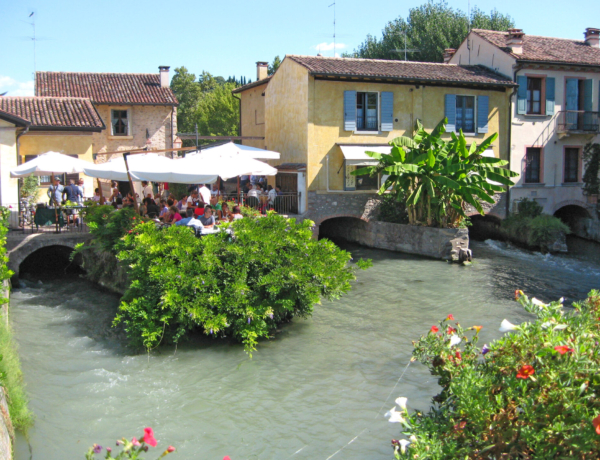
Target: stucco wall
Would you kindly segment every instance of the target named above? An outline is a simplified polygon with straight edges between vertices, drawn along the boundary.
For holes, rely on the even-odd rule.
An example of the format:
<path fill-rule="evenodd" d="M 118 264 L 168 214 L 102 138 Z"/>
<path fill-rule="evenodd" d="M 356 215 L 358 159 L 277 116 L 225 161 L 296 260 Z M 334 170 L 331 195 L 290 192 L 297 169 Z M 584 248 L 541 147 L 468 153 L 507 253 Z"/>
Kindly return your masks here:
<path fill-rule="evenodd" d="M 469 42 L 464 40 L 450 61 L 451 64 L 464 65 L 482 65 L 506 76 L 511 79 L 513 78 L 513 66 L 515 63 L 515 59 L 473 32 L 468 36 Z"/>
<path fill-rule="evenodd" d="M 314 133 L 310 141 L 308 186 L 309 190 L 327 190 L 327 156 L 329 156 L 329 189 L 334 190 L 343 190 L 344 176 L 343 164 L 344 158 L 340 148 L 335 144 L 385 144 L 399 136 L 412 136 L 412 130 L 416 119 L 420 119 L 426 130 L 431 131 L 444 117 L 445 95 L 450 94 L 479 96 L 484 95 L 489 96 L 489 109 L 488 134 L 469 135 L 467 139 L 469 143 L 474 141 L 479 143 L 492 134 L 498 132 L 499 136 L 492 146 L 496 157 L 507 158 L 508 146 L 508 129 L 507 125 L 509 93 L 496 91 L 422 86 L 378 83 L 336 82 L 317 80 L 310 83 L 313 88 L 311 97 L 313 101 L 310 114 L 314 122 Z M 368 91 L 391 91 L 394 95 L 394 116 L 393 131 L 370 134 L 360 134 L 344 130 L 344 119 L 343 96 L 345 90 Z M 450 134 L 445 134 L 444 139 L 450 139 Z"/>
<path fill-rule="evenodd" d="M 20 155 L 22 155 L 22 163 L 27 155 L 39 155 L 51 151 L 55 151 L 63 154 L 74 155 L 78 155 L 79 159 L 93 163 L 93 159 L 92 155 L 93 151 L 92 141 L 93 137 L 91 133 L 71 132 L 38 132 L 34 131 L 23 135 L 20 139 Z M 80 177 L 84 179 L 85 195 L 90 198 L 93 194 L 93 179 L 80 173 Z M 38 201 L 47 201 L 47 186 L 40 188 L 40 193 L 38 197 Z"/>
<path fill-rule="evenodd" d="M 268 84 L 264 84 L 242 92 L 239 96 L 241 98 L 242 136 L 265 137 L 265 100 L 267 95 L 263 96 Z M 266 140 L 244 140 L 242 144 L 258 148 L 265 148 Z"/>
<path fill-rule="evenodd" d="M 146 147 L 146 129 L 150 137 L 152 149 L 163 149 L 172 147 L 171 113 L 174 108 L 167 106 L 119 106 L 95 105 L 107 128 L 100 133 L 94 133 L 92 140 L 94 153 L 141 148 Z M 127 109 L 131 115 L 130 136 L 112 136 L 111 131 L 111 121 L 110 114 L 112 109 Z M 100 156 L 97 161 L 102 162 L 105 157 Z M 175 127 L 174 131 L 176 134 L 176 115 L 174 119 Z"/>
<path fill-rule="evenodd" d="M 10 205 L 15 206 L 18 202 L 18 180 L 10 178 L 10 170 L 17 166 L 16 141 L 16 126 L 3 120 L 0 120 L 0 205 L 6 206 Z"/>
<path fill-rule="evenodd" d="M 273 150 L 281 153 L 281 162 L 302 163 L 307 163 L 308 139 L 308 74 L 307 69 L 289 59 L 285 59 L 271 79 L 265 92 L 265 107 L 266 123 L 265 128 L 266 146 L 269 150 Z M 310 166 L 307 173 L 310 177 Z"/>

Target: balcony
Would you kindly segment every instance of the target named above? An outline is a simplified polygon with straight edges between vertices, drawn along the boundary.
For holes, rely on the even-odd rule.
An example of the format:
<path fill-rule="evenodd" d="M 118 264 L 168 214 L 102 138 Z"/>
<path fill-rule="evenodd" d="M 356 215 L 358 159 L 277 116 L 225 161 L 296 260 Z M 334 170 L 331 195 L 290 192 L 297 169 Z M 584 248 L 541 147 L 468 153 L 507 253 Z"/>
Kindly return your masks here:
<path fill-rule="evenodd" d="M 557 115 L 557 132 L 565 134 L 596 134 L 600 132 L 599 117 L 599 112 L 579 111 L 560 111 Z"/>

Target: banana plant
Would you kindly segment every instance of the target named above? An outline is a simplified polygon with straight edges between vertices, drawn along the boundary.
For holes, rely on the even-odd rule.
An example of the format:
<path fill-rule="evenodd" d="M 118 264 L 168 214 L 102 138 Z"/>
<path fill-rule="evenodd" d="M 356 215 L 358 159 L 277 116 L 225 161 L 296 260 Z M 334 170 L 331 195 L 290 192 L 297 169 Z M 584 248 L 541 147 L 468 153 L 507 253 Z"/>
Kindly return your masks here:
<path fill-rule="evenodd" d="M 506 186 L 514 185 L 510 178 L 519 175 L 503 167 L 509 163 L 505 160 L 483 156 L 483 152 L 498 138 L 497 132 L 478 145 L 474 142 L 469 146 L 461 130 L 458 135 L 451 133 L 451 140 L 442 139 L 447 122 L 445 117 L 429 134 L 417 119 L 412 139 L 404 136 L 393 139 L 390 143 L 392 147 L 390 154 L 384 154 L 366 151 L 366 154 L 380 162 L 376 165 L 364 167 L 353 172 L 354 175 L 365 175 L 384 174 L 389 176 L 378 192 L 382 194 L 389 190 L 400 200 L 405 200 L 410 224 L 445 227 L 457 227 L 466 216 L 465 209 L 467 204 L 472 205 L 479 213 L 484 214 L 481 200 L 493 204 L 493 193 L 504 191 Z"/>

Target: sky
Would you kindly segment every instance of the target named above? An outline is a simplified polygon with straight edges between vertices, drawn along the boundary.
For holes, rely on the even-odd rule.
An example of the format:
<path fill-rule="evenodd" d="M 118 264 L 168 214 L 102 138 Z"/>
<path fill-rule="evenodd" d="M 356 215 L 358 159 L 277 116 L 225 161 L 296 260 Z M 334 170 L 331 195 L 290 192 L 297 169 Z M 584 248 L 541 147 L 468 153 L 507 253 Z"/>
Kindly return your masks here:
<path fill-rule="evenodd" d="M 333 36 L 334 0 L 263 0 L 256 2 L 233 0 L 224 1 L 172 0 L 104 0 L 96 2 L 77 0 L 0 0 L 2 23 L 0 27 L 0 94 L 8 91 L 9 96 L 33 95 L 34 62 L 37 71 L 156 73 L 159 65 L 171 65 L 171 76 L 176 67 L 184 66 L 197 76 L 204 70 L 216 75 L 256 78 L 256 61 L 272 61 L 276 55 L 296 54 L 333 56 Z M 488 12 L 495 8 L 513 18 L 516 27 L 523 29 L 526 34 L 582 39 L 586 27 L 600 27 L 600 12 L 596 0 L 572 0 L 562 3 L 545 0 L 471 0 L 471 5 Z M 335 0 L 336 26 L 336 52 L 353 51 L 369 33 L 379 37 L 386 23 L 400 16 L 406 18 L 410 9 L 421 5 L 425 0 L 402 1 L 394 0 Z M 452 8 L 468 11 L 468 0 L 447 0 Z M 34 61 L 33 29 L 31 22 L 35 18 L 36 50 Z"/>

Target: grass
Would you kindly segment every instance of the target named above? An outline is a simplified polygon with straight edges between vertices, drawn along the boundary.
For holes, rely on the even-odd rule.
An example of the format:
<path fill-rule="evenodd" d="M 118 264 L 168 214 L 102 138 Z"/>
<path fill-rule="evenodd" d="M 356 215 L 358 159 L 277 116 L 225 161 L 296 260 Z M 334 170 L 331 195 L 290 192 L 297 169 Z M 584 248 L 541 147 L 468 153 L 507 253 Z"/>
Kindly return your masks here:
<path fill-rule="evenodd" d="M 26 434 L 28 429 L 32 426 L 34 419 L 33 415 L 28 406 L 29 401 L 24 388 L 23 378 L 20 361 L 15 343 L 13 339 L 12 330 L 4 318 L 0 316 L 0 383 L 5 389 L 11 420 L 14 428 Z"/>

